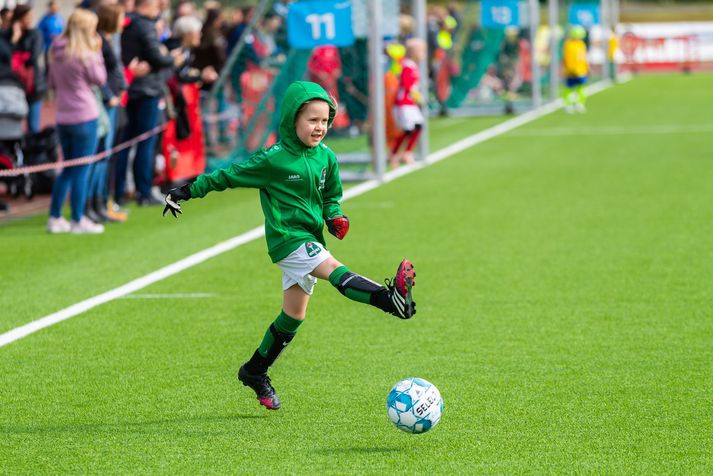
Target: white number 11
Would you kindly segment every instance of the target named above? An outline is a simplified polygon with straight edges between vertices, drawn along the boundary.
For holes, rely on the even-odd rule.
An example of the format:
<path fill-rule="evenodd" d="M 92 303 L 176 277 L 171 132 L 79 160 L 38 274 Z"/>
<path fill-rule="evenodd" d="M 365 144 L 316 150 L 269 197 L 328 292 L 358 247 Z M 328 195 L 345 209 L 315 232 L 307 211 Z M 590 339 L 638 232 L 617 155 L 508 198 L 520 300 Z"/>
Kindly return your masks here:
<path fill-rule="evenodd" d="M 335 38 L 335 19 L 333 13 L 326 13 L 321 15 L 317 14 L 311 14 L 306 16 L 305 19 L 311 26 L 313 39 L 318 41 L 321 37 L 321 24 L 324 23 L 325 27 L 325 35 L 327 39 L 331 39 Z"/>

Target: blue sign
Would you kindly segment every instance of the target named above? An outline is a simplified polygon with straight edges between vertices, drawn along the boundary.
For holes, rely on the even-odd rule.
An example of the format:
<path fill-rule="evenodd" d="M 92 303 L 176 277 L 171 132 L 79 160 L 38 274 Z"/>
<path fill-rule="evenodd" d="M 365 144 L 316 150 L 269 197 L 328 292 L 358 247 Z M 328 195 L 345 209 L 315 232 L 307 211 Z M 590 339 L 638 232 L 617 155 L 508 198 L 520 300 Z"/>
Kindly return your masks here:
<path fill-rule="evenodd" d="M 481 23 L 484 28 L 505 28 L 509 26 L 519 26 L 519 9 L 517 0 L 483 0 L 481 6 Z"/>
<path fill-rule="evenodd" d="M 351 1 L 347 0 L 336 1 L 317 0 L 290 3 L 287 22 L 288 41 L 291 47 L 309 49 L 322 45 L 347 46 L 354 44 L 354 35 L 352 29 L 352 22 Z"/>
<path fill-rule="evenodd" d="M 600 23 L 600 10 L 598 4 L 575 3 L 570 5 L 568 13 L 568 22 L 572 25 L 580 25 L 588 29 L 591 27 Z"/>

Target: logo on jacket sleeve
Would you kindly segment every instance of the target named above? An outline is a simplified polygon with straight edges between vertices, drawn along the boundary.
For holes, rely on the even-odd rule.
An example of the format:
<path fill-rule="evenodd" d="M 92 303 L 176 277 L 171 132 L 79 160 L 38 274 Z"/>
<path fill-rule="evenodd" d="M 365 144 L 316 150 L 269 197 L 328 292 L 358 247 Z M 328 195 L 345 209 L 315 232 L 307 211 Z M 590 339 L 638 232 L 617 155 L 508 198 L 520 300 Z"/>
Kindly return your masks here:
<path fill-rule="evenodd" d="M 301 181 L 302 179 L 301 175 L 299 174 L 289 174 L 286 180 L 289 181 Z"/>
<path fill-rule="evenodd" d="M 322 250 L 320 246 L 316 243 L 312 242 L 306 242 L 305 245 L 306 250 L 309 257 L 313 257 L 320 253 Z"/>

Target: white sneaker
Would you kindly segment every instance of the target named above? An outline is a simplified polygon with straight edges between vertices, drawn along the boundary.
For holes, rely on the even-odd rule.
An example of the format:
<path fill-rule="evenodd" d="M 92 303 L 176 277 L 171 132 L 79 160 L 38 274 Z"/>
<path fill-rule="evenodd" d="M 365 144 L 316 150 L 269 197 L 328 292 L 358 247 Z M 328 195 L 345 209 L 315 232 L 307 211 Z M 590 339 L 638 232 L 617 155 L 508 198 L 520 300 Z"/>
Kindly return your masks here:
<path fill-rule="evenodd" d="M 82 216 L 79 222 L 71 221 L 71 233 L 76 234 L 99 234 L 104 232 L 104 226 L 100 224 L 95 223 L 85 216 Z"/>
<path fill-rule="evenodd" d="M 70 232 L 71 227 L 69 222 L 63 217 L 59 217 L 57 218 L 53 217 L 49 217 L 47 224 L 47 232 L 51 234 L 55 234 L 66 233 Z"/>
<path fill-rule="evenodd" d="M 576 112 L 581 113 L 585 113 L 586 111 L 586 107 L 581 103 L 577 103 L 576 102 L 575 107 Z"/>

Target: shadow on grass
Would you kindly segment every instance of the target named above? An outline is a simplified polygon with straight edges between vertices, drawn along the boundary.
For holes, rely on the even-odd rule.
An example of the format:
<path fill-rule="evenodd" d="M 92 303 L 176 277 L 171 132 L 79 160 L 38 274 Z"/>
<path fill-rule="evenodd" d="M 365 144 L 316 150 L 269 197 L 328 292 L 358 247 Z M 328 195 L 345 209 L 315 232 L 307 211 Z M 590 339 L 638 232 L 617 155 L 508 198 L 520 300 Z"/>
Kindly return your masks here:
<path fill-rule="evenodd" d="M 80 433 L 99 433 L 103 432 L 120 433 L 154 433 L 165 431 L 176 434 L 199 435 L 219 435 L 233 432 L 222 430 L 213 430 L 216 424 L 228 424 L 232 422 L 240 422 L 246 420 L 254 420 L 266 418 L 266 415 L 252 414 L 216 416 L 201 416 L 181 418 L 160 419 L 154 420 L 112 423 L 71 423 L 63 425 L 34 426 L 10 425 L 0 425 L 0 435 L 25 434 Z"/>

